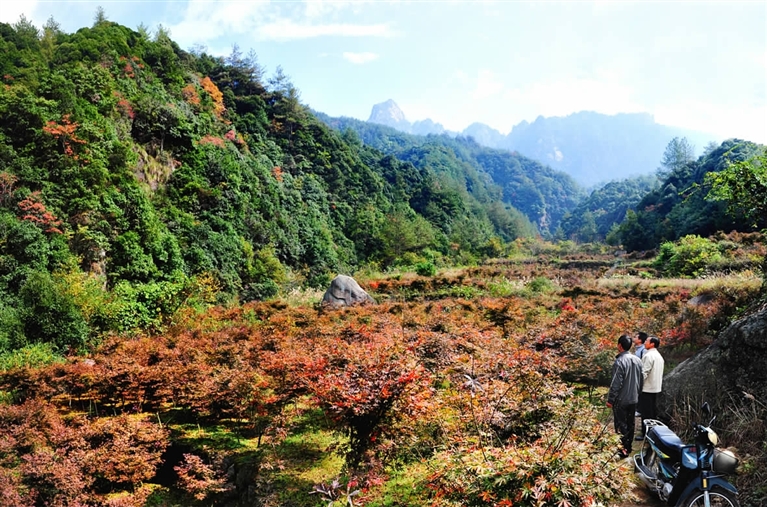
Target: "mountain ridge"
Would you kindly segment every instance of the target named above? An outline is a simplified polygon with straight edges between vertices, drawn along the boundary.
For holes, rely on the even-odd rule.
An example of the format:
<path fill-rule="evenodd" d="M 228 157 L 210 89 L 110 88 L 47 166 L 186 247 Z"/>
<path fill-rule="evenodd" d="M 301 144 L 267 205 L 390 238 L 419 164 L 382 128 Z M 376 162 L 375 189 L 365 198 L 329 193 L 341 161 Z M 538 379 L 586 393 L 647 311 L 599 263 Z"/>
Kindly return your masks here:
<path fill-rule="evenodd" d="M 460 132 L 451 131 L 429 119 L 410 122 L 394 100 L 390 99 L 373 106 L 368 122 L 382 124 L 410 134 L 423 135 L 430 134 L 473 137 L 479 144 L 492 148 L 514 151 L 569 174 L 579 183 L 588 188 L 617 179 L 652 174 L 656 169 L 667 144 L 675 137 L 685 137 L 701 151 L 711 142 L 719 140 L 714 135 L 656 123 L 653 115 L 643 112 L 608 115 L 591 111 L 580 111 L 564 116 L 545 117 L 540 115 L 532 123 L 524 120 L 512 127 L 508 134 L 503 134 L 496 129 L 480 122 L 473 123 Z M 389 110 L 399 111 L 398 116 L 386 116 Z"/>

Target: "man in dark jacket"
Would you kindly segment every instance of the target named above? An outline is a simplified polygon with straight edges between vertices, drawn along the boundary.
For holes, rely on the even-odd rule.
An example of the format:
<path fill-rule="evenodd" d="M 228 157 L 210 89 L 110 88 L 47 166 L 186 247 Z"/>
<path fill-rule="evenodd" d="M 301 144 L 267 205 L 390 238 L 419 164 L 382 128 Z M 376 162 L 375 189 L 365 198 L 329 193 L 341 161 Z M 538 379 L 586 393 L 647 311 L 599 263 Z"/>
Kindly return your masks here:
<path fill-rule="evenodd" d="M 619 353 L 615 359 L 612 370 L 612 379 L 607 400 L 607 406 L 613 409 L 615 431 L 621 435 L 622 449 L 618 452 L 623 459 L 629 455 L 635 429 L 635 413 L 643 382 L 642 367 L 642 362 L 635 354 L 629 353 L 632 343 L 631 337 L 622 334 L 618 340 L 618 347 Z"/>

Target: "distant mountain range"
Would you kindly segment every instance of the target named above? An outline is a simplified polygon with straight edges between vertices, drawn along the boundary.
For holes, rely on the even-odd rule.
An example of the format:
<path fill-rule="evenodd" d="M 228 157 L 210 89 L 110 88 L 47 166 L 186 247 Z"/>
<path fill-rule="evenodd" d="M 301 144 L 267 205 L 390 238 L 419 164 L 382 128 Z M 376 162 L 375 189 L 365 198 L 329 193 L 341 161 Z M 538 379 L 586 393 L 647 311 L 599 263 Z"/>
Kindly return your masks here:
<path fill-rule="evenodd" d="M 449 131 L 440 124 L 428 119 L 411 123 L 392 99 L 373 106 L 368 122 L 386 125 L 410 134 L 425 135 L 429 134 L 472 137 L 477 143 L 489 147 L 514 151 L 568 174 L 585 187 L 591 187 L 614 180 L 653 173 L 660 164 L 665 148 L 674 137 L 685 137 L 696 149 L 697 156 L 710 141 L 722 141 L 714 135 L 655 123 L 652 115 L 645 113 L 625 113 L 609 115 L 586 111 L 576 113 L 563 117 L 539 117 L 532 123 L 524 121 L 514 126 L 509 134 L 505 135 L 483 123 L 473 123 L 461 132 Z"/>

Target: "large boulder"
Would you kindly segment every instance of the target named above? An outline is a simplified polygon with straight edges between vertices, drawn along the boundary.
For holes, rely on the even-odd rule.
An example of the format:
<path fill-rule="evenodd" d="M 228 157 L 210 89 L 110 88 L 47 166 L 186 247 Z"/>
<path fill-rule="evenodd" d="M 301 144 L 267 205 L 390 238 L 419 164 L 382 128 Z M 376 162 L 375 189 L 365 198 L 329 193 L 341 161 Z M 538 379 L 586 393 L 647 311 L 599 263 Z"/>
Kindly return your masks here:
<path fill-rule="evenodd" d="M 745 393 L 763 401 L 767 399 L 767 307 L 762 310 L 736 321 L 723 331 L 712 345 L 680 364 L 664 378 L 660 407 L 668 408 L 684 402 L 698 403 L 705 401 L 718 404 L 726 401 L 729 395 L 740 397 Z"/>
<path fill-rule="evenodd" d="M 359 284 L 351 277 L 344 275 L 337 275 L 331 282 L 329 287 L 326 291 L 321 302 L 323 307 L 336 307 L 351 306 L 357 304 L 375 304 L 375 300 L 361 288 Z"/>

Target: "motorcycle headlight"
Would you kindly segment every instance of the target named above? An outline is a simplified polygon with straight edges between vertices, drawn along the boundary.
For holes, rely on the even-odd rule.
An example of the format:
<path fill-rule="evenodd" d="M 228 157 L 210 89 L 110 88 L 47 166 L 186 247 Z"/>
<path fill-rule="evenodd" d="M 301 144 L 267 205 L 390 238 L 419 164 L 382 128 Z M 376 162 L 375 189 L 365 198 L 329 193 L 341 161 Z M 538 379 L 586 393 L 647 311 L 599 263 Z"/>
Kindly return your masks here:
<path fill-rule="evenodd" d="M 709 429 L 707 429 L 707 433 L 709 442 L 714 446 L 718 445 L 718 436 L 713 430 Z"/>

